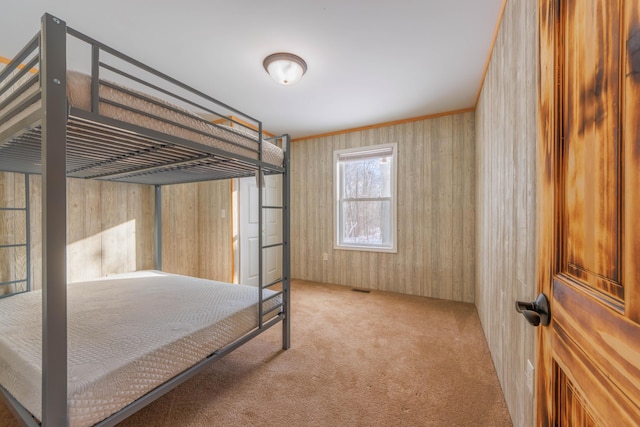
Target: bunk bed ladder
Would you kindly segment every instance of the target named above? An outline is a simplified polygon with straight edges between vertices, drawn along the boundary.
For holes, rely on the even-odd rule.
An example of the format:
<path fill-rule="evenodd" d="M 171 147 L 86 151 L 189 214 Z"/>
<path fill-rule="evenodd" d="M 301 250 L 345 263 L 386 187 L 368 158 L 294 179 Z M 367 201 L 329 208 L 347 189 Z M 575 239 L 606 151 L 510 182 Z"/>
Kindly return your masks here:
<path fill-rule="evenodd" d="M 29 174 L 24 173 L 24 207 L 0 207 L 0 212 L 24 212 L 25 232 L 25 238 L 24 242 L 17 242 L 0 244 L 0 250 L 6 250 L 11 249 L 24 248 L 25 254 L 25 273 L 24 278 L 10 277 L 4 281 L 0 281 L 0 290 L 5 290 L 9 289 L 10 291 L 0 295 L 0 299 L 6 297 L 31 290 L 31 264 L 30 249 L 31 245 L 30 232 L 30 203 Z M 16 290 L 16 285 L 23 284 L 22 289 Z M 13 285 L 13 291 L 10 290 Z"/>
<path fill-rule="evenodd" d="M 282 175 L 282 192 L 280 205 L 265 205 L 263 200 L 264 178 L 264 172 L 261 165 L 258 169 L 258 193 L 259 215 L 258 221 L 259 225 L 259 230 L 263 230 L 264 216 L 265 211 L 280 211 L 282 218 L 282 237 L 281 242 L 265 245 L 263 241 L 263 232 L 259 231 L 259 248 L 258 269 L 260 294 L 259 299 L 259 327 L 262 328 L 265 322 L 264 320 L 266 316 L 277 310 L 282 317 L 283 325 L 283 349 L 288 349 L 290 345 L 290 325 L 289 320 L 290 312 L 289 308 L 290 292 L 290 276 L 289 272 L 290 266 L 289 260 L 290 252 L 289 240 L 290 234 L 289 228 L 290 224 L 289 199 L 290 184 L 289 179 L 289 135 L 282 135 L 285 171 Z M 266 250 L 280 246 L 282 253 L 282 261 L 281 276 L 274 281 L 265 284 L 263 266 Z M 281 283 L 281 290 L 265 299 L 263 295 L 263 289 L 271 288 Z M 265 304 L 279 296 L 283 302 L 265 310 Z"/>

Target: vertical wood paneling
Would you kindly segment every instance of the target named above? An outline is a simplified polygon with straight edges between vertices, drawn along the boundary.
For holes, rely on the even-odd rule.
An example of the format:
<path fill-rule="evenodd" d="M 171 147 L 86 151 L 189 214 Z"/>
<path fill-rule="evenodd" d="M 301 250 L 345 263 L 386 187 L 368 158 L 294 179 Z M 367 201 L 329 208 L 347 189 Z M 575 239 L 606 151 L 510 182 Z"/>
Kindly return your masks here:
<path fill-rule="evenodd" d="M 534 300 L 536 290 L 535 263 L 536 231 L 535 222 L 536 202 L 535 198 L 537 121 L 537 7 L 536 2 L 524 0 L 508 0 L 476 112 L 476 185 L 476 304 L 481 321 L 514 425 L 534 425 L 534 396 L 527 386 L 526 373 L 528 359 L 535 365 L 535 331 L 514 309 L 514 300 Z"/>
<path fill-rule="evenodd" d="M 198 231 L 199 241 L 199 249 L 198 253 L 200 266 L 199 277 L 228 282 L 232 280 L 231 254 L 232 250 L 231 243 L 231 228 L 230 219 L 231 215 L 230 196 L 230 182 L 226 180 L 198 183 L 199 205 Z M 222 210 L 226 211 L 223 218 Z"/>
<path fill-rule="evenodd" d="M 194 256 L 198 243 L 197 226 L 198 222 L 197 199 L 197 186 L 193 184 L 183 184 L 179 185 L 167 186 L 162 188 L 162 227 L 163 237 L 162 242 L 163 270 L 177 274 L 196 275 L 199 265 L 198 259 Z"/>
<path fill-rule="evenodd" d="M 435 242 L 435 228 L 432 224 L 432 216 L 434 211 L 433 198 L 435 187 L 431 178 L 433 168 L 431 159 L 432 157 L 430 144 L 423 144 L 425 145 L 421 162 L 423 166 L 423 176 L 422 195 L 421 199 L 423 207 L 423 227 L 421 230 L 420 240 L 424 242 Z M 423 244 L 424 274 L 421 296 L 434 295 L 433 290 L 433 281 L 432 254 L 439 249 L 433 245 L 427 244 Z M 432 120 L 423 121 L 424 130 L 422 135 L 423 141 L 431 141 L 432 127 L 437 126 L 437 122 Z"/>
<path fill-rule="evenodd" d="M 231 188 L 228 180 L 166 186 L 162 188 L 163 232 L 163 271 L 228 282 L 232 279 L 232 229 L 230 221 L 231 211 Z M 223 219 L 221 210 L 226 211 Z"/>
<path fill-rule="evenodd" d="M 41 289 L 42 281 L 42 221 L 41 217 L 42 213 L 42 194 L 41 177 L 36 175 L 29 175 L 30 185 L 30 205 L 31 213 L 29 226 L 31 231 L 31 267 L 32 289 Z"/>
<path fill-rule="evenodd" d="M 82 194 L 82 200 L 85 204 L 84 217 L 77 217 L 73 220 L 84 223 L 84 234 L 75 239 L 69 239 L 69 245 L 77 246 L 79 250 L 79 254 L 84 254 L 88 258 L 84 264 L 84 278 L 98 277 L 103 275 L 102 263 L 103 249 L 103 243 L 101 234 L 103 229 L 102 190 L 99 182 L 86 182 L 79 180 L 68 180 L 78 184 L 78 192 L 68 196 L 69 203 L 76 203 L 76 199 Z M 76 265 L 79 263 L 71 262 L 68 265 Z M 74 227 L 68 227 L 68 231 L 72 231 Z M 140 245 L 140 240 L 135 243 Z M 76 279 L 80 280 L 80 276 Z"/>
<path fill-rule="evenodd" d="M 135 244 L 122 244 L 126 242 L 135 241 L 135 219 L 131 219 L 128 204 L 128 193 L 130 186 L 117 183 L 107 182 L 99 183 L 87 181 L 88 189 L 97 184 L 101 184 L 101 199 L 102 235 L 101 251 L 102 267 L 101 271 L 105 274 L 111 274 L 123 271 L 132 271 L 136 270 Z M 94 191 L 88 190 L 90 194 Z"/>
<path fill-rule="evenodd" d="M 78 281 L 123 272 L 153 268 L 153 188 L 149 186 L 128 184 L 118 184 L 96 181 L 67 179 L 68 201 L 67 215 L 68 219 L 67 236 L 68 281 Z M 31 239 L 31 273 L 33 289 L 39 289 L 41 285 L 41 253 L 42 248 L 41 219 L 42 210 L 41 199 L 41 176 L 30 175 Z M 21 174 L 0 174 L 0 188 L 5 187 L 8 182 L 23 180 Z M 7 198 L 6 190 L 0 193 L 0 204 L 14 203 Z M 14 190 L 23 199 L 24 188 Z M 16 267 L 21 263 L 15 260 L 8 264 Z M 14 229 L 21 233 L 20 226 L 17 221 Z"/>
<path fill-rule="evenodd" d="M 451 206 L 454 207 L 451 214 L 452 224 L 464 224 L 464 217 L 463 210 L 458 207 L 463 206 L 464 186 L 464 147 L 462 143 L 464 140 L 464 120 L 463 116 L 453 116 L 452 137 L 452 189 L 451 193 L 452 201 Z M 452 227 L 452 242 L 451 246 L 452 258 L 452 274 L 454 283 L 463 283 L 464 278 L 462 256 L 456 256 L 453 254 L 463 254 L 463 232 L 464 226 Z M 453 299 L 459 301 L 464 300 L 464 286 L 460 286 L 452 289 L 453 295 L 448 299 Z M 457 170 L 453 169 L 453 165 L 460 165 Z"/>
<path fill-rule="evenodd" d="M 475 151 L 471 150 L 465 150 L 463 158 L 463 174 L 466 176 L 474 176 L 473 180 L 464 180 L 463 185 L 463 196 L 462 201 L 463 223 L 462 227 L 463 243 L 463 259 L 475 259 L 474 263 L 463 262 L 463 301 L 475 301 L 476 273 L 476 237 L 475 231 L 476 217 L 476 194 L 475 190 L 476 180 L 476 160 Z M 464 118 L 465 140 L 476 140 L 476 135 L 474 129 L 475 122 L 473 116 L 469 115 Z"/>
<path fill-rule="evenodd" d="M 74 194 L 77 196 L 68 200 L 68 204 L 67 213 L 68 217 L 77 219 L 67 227 L 67 257 L 70 259 L 75 259 L 87 254 L 93 262 L 77 263 L 68 263 L 68 275 L 77 277 L 91 274 L 101 270 L 101 247 L 94 244 L 90 244 L 86 246 L 74 243 L 81 241 L 87 234 L 85 217 L 87 218 L 86 210 L 87 204 L 82 191 L 84 184 L 81 180 L 70 180 L 67 185 L 67 194 Z M 97 259 L 93 259 L 94 255 L 98 255 Z"/>
<path fill-rule="evenodd" d="M 475 172 L 474 113 L 464 113 L 431 119 L 295 142 L 292 145 L 292 236 L 292 277 L 302 279 L 358 287 L 473 302 L 475 286 L 474 263 L 474 176 Z M 398 143 L 398 254 L 333 249 L 333 150 L 392 142 Z M 323 252 L 328 254 L 328 261 L 322 261 Z"/>
<path fill-rule="evenodd" d="M 130 190 L 128 193 L 128 207 L 129 213 L 135 220 L 136 249 L 135 258 L 135 265 L 137 270 L 155 268 L 155 240 L 153 236 L 155 224 L 155 199 L 154 188 L 150 186 L 129 186 Z"/>

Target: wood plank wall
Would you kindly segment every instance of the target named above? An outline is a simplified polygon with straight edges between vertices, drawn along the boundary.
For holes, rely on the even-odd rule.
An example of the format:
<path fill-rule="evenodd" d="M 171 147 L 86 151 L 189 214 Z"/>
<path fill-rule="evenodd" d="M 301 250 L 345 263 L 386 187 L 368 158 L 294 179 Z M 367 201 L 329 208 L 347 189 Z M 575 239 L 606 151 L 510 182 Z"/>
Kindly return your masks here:
<path fill-rule="evenodd" d="M 476 111 L 477 204 L 476 305 L 513 422 L 517 426 L 530 426 L 534 424 L 534 395 L 527 387 L 526 372 L 528 359 L 535 366 L 535 330 L 514 309 L 514 300 L 534 300 L 536 295 L 535 259 L 536 245 L 536 229 L 535 222 L 536 200 L 537 83 L 538 55 L 537 2 L 528 0 L 508 0 L 488 71 Z"/>
<path fill-rule="evenodd" d="M 154 268 L 155 257 L 154 240 L 154 200 L 153 187 L 148 186 L 73 179 L 67 179 L 68 203 L 68 224 L 67 237 L 68 277 L 69 281 L 78 281 L 117 273 Z M 32 289 L 41 288 L 41 247 L 42 243 L 41 226 L 41 180 L 39 175 L 30 175 L 31 239 L 31 261 Z M 23 174 L 1 173 L 0 179 L 0 205 L 9 207 L 24 204 Z M 9 224 L 4 220 L 0 233 L 2 239 L 22 238 L 25 232 L 19 228 L 25 222 L 21 218 Z M 4 275 L 7 269 L 21 269 L 26 262 L 24 251 L 20 260 L 0 258 L 0 270 Z M 16 232 L 20 236 L 11 236 Z"/>
<path fill-rule="evenodd" d="M 475 196 L 475 154 L 474 113 L 470 112 L 301 141 L 292 143 L 292 228 L 292 277 L 301 279 L 460 301 L 473 302 L 475 285 Z M 333 150 L 392 142 L 397 142 L 399 155 L 398 184 L 398 253 L 394 254 L 333 249 Z M 328 261 L 323 261 L 323 253 L 328 254 Z"/>
<path fill-rule="evenodd" d="M 231 186 L 228 180 L 166 186 L 162 188 L 163 240 L 163 271 L 188 275 L 232 283 L 232 238 L 231 215 Z"/>
<path fill-rule="evenodd" d="M 155 202 L 154 187 L 150 186 L 75 179 L 68 179 L 68 243 L 67 248 L 69 281 L 79 281 L 117 273 L 155 268 L 155 247 L 154 228 Z M 216 181 L 163 187 L 163 270 L 228 282 L 232 280 L 232 259 L 230 181 Z M 31 233 L 31 257 L 32 289 L 41 289 L 41 176 L 30 175 Z M 0 207 L 24 207 L 24 174 L 0 173 Z M 26 251 L 21 248 L 0 249 L 0 281 L 16 280 L 26 276 Z M 0 244 L 25 242 L 24 212 L 0 212 Z M 1 295 L 10 288 L 0 288 Z M 225 218 L 220 216 L 224 208 Z"/>
<path fill-rule="evenodd" d="M 155 195 L 152 186 L 68 179 L 68 277 L 71 282 L 122 272 L 155 268 L 155 239 L 154 235 Z M 232 244 L 230 182 L 226 180 L 164 187 L 163 250 L 164 270 L 227 282 L 232 281 Z M 40 176 L 31 175 L 31 266 L 34 290 L 41 288 L 41 197 Z M 22 174 L 0 173 L 0 207 L 24 207 L 24 180 Z M 26 251 L 20 248 L 0 250 L 0 282 L 25 277 Z M 20 212 L 0 212 L 0 244 L 12 243 L 25 240 L 24 214 Z M 10 288 L 0 287 L 0 295 Z M 221 219 L 222 208 L 227 214 Z M 0 70 L 6 66 L 0 63 Z M 10 95 L 11 91 L 2 96 Z"/>

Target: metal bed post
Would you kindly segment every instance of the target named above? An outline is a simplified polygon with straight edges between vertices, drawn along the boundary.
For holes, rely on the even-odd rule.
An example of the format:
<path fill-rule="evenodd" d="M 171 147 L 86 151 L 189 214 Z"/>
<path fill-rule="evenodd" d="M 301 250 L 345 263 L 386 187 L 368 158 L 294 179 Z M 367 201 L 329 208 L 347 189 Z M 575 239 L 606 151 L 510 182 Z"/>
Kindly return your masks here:
<path fill-rule="evenodd" d="M 258 299 L 258 314 L 259 328 L 262 329 L 263 325 L 263 317 L 264 313 L 263 306 L 263 287 L 264 283 L 263 270 L 264 246 L 263 235 L 263 207 L 264 203 L 263 199 L 264 175 L 264 171 L 262 165 L 262 146 L 263 134 L 262 123 L 258 122 L 258 159 L 257 180 L 256 184 L 258 192 L 258 265 L 258 290 L 259 294 Z"/>
<path fill-rule="evenodd" d="M 290 288 L 290 223 L 291 219 L 290 200 L 290 136 L 286 133 L 283 137 L 283 164 L 285 169 L 282 179 L 282 189 L 283 187 L 282 202 L 283 228 L 282 233 L 283 245 L 282 249 L 283 259 L 283 269 L 282 273 L 283 281 L 282 287 L 283 291 L 283 309 L 284 315 L 282 323 L 282 331 L 283 341 L 282 348 L 285 350 L 289 349 L 291 344 L 290 321 L 291 312 L 290 309 L 290 299 L 291 295 Z"/>
<path fill-rule="evenodd" d="M 262 329 L 263 325 L 263 287 L 264 283 L 263 272 L 263 256 L 264 252 L 263 243 L 263 189 L 262 185 L 263 177 L 263 170 L 261 165 L 258 168 L 257 186 L 258 190 L 258 245 L 258 289 L 259 293 L 258 300 L 258 312 L 259 328 Z"/>
<path fill-rule="evenodd" d="M 32 291 L 31 257 L 31 243 L 30 220 L 31 217 L 30 212 L 30 174 L 26 173 L 24 175 L 25 184 L 24 182 L 25 194 L 25 220 L 26 224 L 25 231 L 26 249 L 25 247 L 26 265 L 26 292 Z"/>
<path fill-rule="evenodd" d="M 162 271 L 162 187 L 159 185 L 155 185 L 155 239 L 156 259 L 155 263 L 156 265 L 156 269 Z"/>
<path fill-rule="evenodd" d="M 42 268 L 42 426 L 58 427 L 68 425 L 67 400 L 67 312 L 66 241 L 66 127 L 67 118 L 66 87 L 66 23 L 46 13 L 42 18 L 42 25 L 40 51 L 41 57 L 42 129 L 42 231 L 43 239 Z"/>

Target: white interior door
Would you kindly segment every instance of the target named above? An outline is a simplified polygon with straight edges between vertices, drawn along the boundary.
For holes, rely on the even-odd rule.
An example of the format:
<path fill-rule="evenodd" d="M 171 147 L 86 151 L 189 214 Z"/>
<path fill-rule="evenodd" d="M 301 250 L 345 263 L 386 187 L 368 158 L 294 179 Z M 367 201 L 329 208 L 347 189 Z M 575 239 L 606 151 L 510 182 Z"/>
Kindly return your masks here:
<path fill-rule="evenodd" d="M 238 215 L 239 227 L 238 231 L 239 237 L 239 283 L 257 286 L 259 279 L 259 217 L 258 188 L 254 177 L 239 179 L 239 194 Z M 264 209 L 263 224 L 263 246 L 282 243 L 282 209 Z M 282 274 L 282 246 L 278 246 L 263 250 L 263 284 L 268 284 L 280 278 Z M 282 206 L 282 188 L 280 175 L 265 176 L 265 186 L 263 190 L 263 206 Z"/>
<path fill-rule="evenodd" d="M 264 221 L 266 226 L 265 245 L 278 244 L 282 242 L 282 209 L 265 209 Z M 263 262 L 265 267 L 265 284 L 271 283 L 282 277 L 282 246 L 277 246 L 265 250 Z M 265 178 L 265 206 L 282 206 L 282 175 L 272 175 Z"/>

